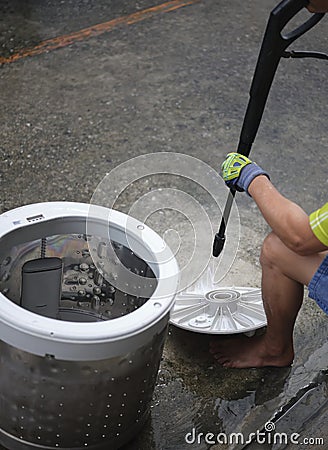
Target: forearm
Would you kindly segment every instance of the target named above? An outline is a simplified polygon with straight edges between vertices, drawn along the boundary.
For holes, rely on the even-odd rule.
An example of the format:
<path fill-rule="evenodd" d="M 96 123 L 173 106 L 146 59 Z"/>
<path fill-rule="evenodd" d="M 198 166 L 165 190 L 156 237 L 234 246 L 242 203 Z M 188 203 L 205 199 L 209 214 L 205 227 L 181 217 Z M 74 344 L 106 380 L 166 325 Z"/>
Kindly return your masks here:
<path fill-rule="evenodd" d="M 296 252 L 304 255 L 324 250 L 323 246 L 315 237 L 310 227 L 308 216 L 303 209 L 293 202 L 287 199 L 277 191 L 267 177 L 263 176 L 259 176 L 253 180 L 249 187 L 248 191 L 256 203 L 266 221 L 275 233 L 287 247 Z"/>
<path fill-rule="evenodd" d="M 286 198 L 277 191 L 270 181 L 267 172 L 246 157 L 238 153 L 228 153 L 225 160 L 221 166 L 222 176 L 228 187 L 237 189 L 248 192 L 252 196 L 260 210 L 263 216 L 274 232 L 287 247 L 298 254 L 303 256 L 312 254 L 327 250 L 327 248 L 316 236 L 311 228 L 308 216 L 304 210 L 296 204 Z"/>

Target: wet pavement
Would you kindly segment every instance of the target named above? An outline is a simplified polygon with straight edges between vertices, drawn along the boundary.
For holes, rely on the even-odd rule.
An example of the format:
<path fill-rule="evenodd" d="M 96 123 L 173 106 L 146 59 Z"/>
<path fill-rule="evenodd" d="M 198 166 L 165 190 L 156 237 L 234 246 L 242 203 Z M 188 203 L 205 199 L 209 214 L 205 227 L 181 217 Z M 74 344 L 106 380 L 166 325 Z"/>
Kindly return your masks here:
<path fill-rule="evenodd" d="M 155 152 L 179 152 L 195 157 L 217 169 L 227 152 L 235 149 L 248 97 L 248 91 L 268 15 L 276 1 L 220 2 L 213 0 L 190 1 L 168 12 L 155 8 L 146 16 L 135 14 L 165 3 L 153 0 L 133 1 L 8 1 L 0 0 L 0 98 L 1 102 L 0 143 L 0 213 L 25 204 L 49 201 L 75 201 L 88 203 L 101 180 L 120 163 L 143 154 Z M 208 336 L 181 330 L 171 326 L 166 344 L 151 408 L 151 415 L 143 431 L 126 449 L 182 450 L 187 449 L 237 449 L 324 448 L 328 441 L 328 362 L 327 317 L 306 295 L 295 331 L 295 360 L 292 368 L 235 370 L 225 369 L 215 364 L 208 352 Z M 303 206 L 309 213 L 326 201 L 327 183 L 326 158 L 328 141 L 327 128 L 327 62 L 315 60 L 283 60 L 280 64 L 252 153 L 254 159 L 268 170 L 275 185 L 287 196 Z M 237 255 L 231 269 L 220 285 L 260 286 L 259 250 L 268 229 L 251 200 L 246 195 L 237 195 L 237 202 L 241 224 Z M 220 433 L 241 433 L 245 436 L 263 430 L 267 421 L 273 421 L 277 432 L 300 435 L 298 444 L 256 444 L 213 442 Z M 317 26 L 293 45 L 293 49 L 328 51 L 328 21 L 325 17 Z M 116 206 L 125 211 L 143 193 L 165 186 L 165 180 L 149 178 L 131 187 Z M 62 37 L 35 55 L 32 50 L 41 43 L 77 32 L 68 45 Z M 79 32 L 95 25 L 110 22 L 105 31 Z M 303 444 L 299 443 L 306 438 L 323 438 L 325 443 Z M 153 220 L 152 226 L 160 231 L 161 216 Z M 10 63 L 10 57 L 22 54 L 20 59 Z M 130 20 L 114 21 L 128 15 Z"/>

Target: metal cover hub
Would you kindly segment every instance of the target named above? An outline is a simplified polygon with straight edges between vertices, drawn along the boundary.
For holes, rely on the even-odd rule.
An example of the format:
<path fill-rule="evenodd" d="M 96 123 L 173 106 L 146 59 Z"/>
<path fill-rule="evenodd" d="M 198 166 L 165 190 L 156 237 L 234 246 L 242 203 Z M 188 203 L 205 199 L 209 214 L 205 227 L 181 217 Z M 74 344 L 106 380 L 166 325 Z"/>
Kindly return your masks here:
<path fill-rule="evenodd" d="M 191 291 L 186 291 L 177 295 L 175 301 L 175 305 L 171 314 L 170 323 L 176 326 L 191 331 L 212 334 L 224 334 L 243 333 L 253 331 L 266 325 L 267 322 L 262 300 L 261 290 L 257 288 L 247 287 L 220 287 L 206 292 L 195 289 Z"/>

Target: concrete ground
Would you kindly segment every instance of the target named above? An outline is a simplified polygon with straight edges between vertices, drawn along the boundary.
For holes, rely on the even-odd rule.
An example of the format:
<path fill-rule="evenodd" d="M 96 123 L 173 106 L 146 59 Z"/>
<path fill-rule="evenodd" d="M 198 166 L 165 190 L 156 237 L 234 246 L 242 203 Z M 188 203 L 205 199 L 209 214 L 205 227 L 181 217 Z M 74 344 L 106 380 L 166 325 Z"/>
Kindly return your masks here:
<path fill-rule="evenodd" d="M 177 152 L 192 156 L 217 169 L 228 151 L 235 151 L 247 101 L 250 83 L 269 12 L 276 4 L 274 0 L 245 2 L 238 0 L 227 2 L 211 0 L 165 2 L 161 0 L 120 1 L 116 0 L 13 1 L 1 0 L 0 5 L 0 97 L 1 101 L 0 144 L 0 212 L 25 204 L 58 200 L 89 202 L 98 185 L 108 173 L 121 163 L 143 154 L 158 152 Z M 328 345 L 327 338 L 328 322 L 323 312 L 306 296 L 295 332 L 296 357 L 292 367 L 283 369 L 226 370 L 215 364 L 208 352 L 209 337 L 181 330 L 171 326 L 154 394 L 150 418 L 142 432 L 126 449 L 182 450 L 186 449 L 325 448 L 328 442 Z M 327 200 L 327 62 L 317 60 L 289 60 L 281 61 L 252 152 L 253 158 L 268 170 L 275 185 L 287 196 L 301 205 L 309 213 Z M 221 281 L 221 285 L 260 286 L 259 250 L 268 228 L 247 195 L 237 194 L 237 202 L 241 224 L 240 236 L 236 235 L 237 255 L 227 276 Z M 278 432 L 299 433 L 299 443 L 277 444 L 226 444 L 212 441 L 220 433 L 243 432 L 245 437 L 257 430 L 263 430 L 266 422 L 273 418 Z M 116 205 L 126 212 L 140 196 L 159 187 L 181 187 L 181 182 L 151 177 L 133 185 Z M 324 20 L 293 45 L 294 49 L 328 51 L 328 20 Z M 312 440 L 313 445 L 300 444 L 306 438 L 325 439 L 325 444 Z M 189 181 L 186 190 L 191 195 L 199 189 Z M 160 231 L 161 219 L 159 215 L 151 224 Z M 206 439 L 197 433 L 214 433 Z M 160 208 L 154 196 L 154 210 Z M 211 204 L 204 198 L 204 209 Z M 87 28 L 105 23 L 104 27 Z"/>

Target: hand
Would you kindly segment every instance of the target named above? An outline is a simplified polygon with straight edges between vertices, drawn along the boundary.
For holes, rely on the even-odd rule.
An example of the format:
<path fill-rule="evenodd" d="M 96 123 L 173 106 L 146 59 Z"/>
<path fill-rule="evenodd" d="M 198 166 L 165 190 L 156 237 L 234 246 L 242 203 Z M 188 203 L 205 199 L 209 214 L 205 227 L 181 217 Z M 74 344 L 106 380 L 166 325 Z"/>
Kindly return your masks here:
<path fill-rule="evenodd" d="M 245 156 L 238 153 L 229 153 L 224 161 L 221 166 L 222 176 L 226 184 L 230 188 L 234 188 L 240 191 L 245 191 L 248 193 L 249 186 L 254 179 L 255 178 L 260 175 L 266 175 L 269 179 L 269 175 L 260 167 L 255 163 Z"/>
<path fill-rule="evenodd" d="M 310 12 L 315 13 L 323 13 L 328 12 L 328 0 L 310 0 L 308 5 L 307 8 Z"/>

